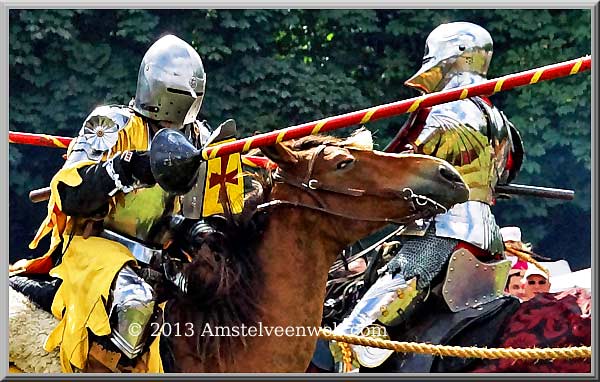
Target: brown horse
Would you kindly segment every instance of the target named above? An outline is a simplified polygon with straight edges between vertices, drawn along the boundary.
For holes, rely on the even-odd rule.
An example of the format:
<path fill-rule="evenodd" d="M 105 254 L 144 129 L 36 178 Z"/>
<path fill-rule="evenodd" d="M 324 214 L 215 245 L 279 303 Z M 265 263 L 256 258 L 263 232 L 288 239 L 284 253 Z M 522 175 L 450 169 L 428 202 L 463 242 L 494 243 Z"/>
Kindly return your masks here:
<path fill-rule="evenodd" d="M 252 335 L 222 342 L 219 337 L 168 337 L 161 353 L 169 349 L 177 372 L 304 372 L 315 349 L 316 332 L 289 331 L 281 335 L 281 330 L 319 327 L 328 270 L 337 255 L 344 247 L 392 221 L 405 221 L 409 216 L 416 217 L 437 203 L 430 203 L 433 199 L 446 208 L 467 198 L 467 189 L 456 171 L 445 162 L 430 157 L 415 155 L 388 154 L 369 150 L 357 143 L 367 132 L 363 132 L 345 141 L 330 137 L 307 137 L 289 145 L 280 144 L 262 150 L 279 167 L 273 175 L 274 186 L 268 186 L 261 192 L 264 202 L 257 208 L 265 214 L 259 236 L 245 240 L 251 248 L 256 243 L 255 249 L 247 252 L 246 269 L 238 268 L 236 274 L 245 274 L 247 279 L 237 286 L 230 286 L 231 294 L 212 305 L 210 313 L 190 306 L 190 300 L 171 301 L 166 307 L 165 318 L 172 325 L 193 322 L 197 331 L 203 330 L 208 335 L 207 326 L 227 324 L 231 328 L 243 326 L 281 329 L 276 335 Z M 411 192 L 431 199 L 429 203 L 410 198 Z M 259 217 L 255 215 L 249 220 L 255 222 Z M 248 306 L 248 299 L 256 304 Z"/>
<path fill-rule="evenodd" d="M 161 337 L 161 354 L 167 372 L 304 372 L 315 349 L 317 330 L 320 324 L 328 270 L 339 252 L 347 245 L 392 222 L 403 222 L 437 213 L 467 199 L 468 189 L 455 169 L 444 161 L 427 156 L 378 152 L 360 143 L 360 137 L 371 136 L 366 130 L 344 140 L 331 137 L 309 137 L 263 149 L 264 154 L 279 166 L 269 177 L 271 181 L 256 189 L 244 212 L 234 221 L 223 222 L 223 231 L 228 234 L 202 246 L 192 254 L 193 260 L 185 270 L 189 280 L 188 295 L 174 297 L 167 302 L 164 312 L 165 327 L 173 328 Z"/>

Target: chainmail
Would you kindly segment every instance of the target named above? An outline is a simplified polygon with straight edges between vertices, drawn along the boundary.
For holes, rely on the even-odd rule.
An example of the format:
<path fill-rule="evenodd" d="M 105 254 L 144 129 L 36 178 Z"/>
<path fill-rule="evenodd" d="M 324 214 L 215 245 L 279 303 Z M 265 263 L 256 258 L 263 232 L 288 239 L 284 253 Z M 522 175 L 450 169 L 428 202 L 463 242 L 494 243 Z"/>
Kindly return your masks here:
<path fill-rule="evenodd" d="M 435 236 L 435 228 L 433 223 L 426 232 L 424 236 L 405 236 L 402 246 L 394 258 L 390 260 L 387 266 L 387 271 L 391 272 L 393 275 L 400 274 L 407 280 L 418 275 L 417 286 L 420 289 L 426 288 L 434 277 L 438 275 L 446 263 L 453 251 L 459 240 L 448 238 Z"/>

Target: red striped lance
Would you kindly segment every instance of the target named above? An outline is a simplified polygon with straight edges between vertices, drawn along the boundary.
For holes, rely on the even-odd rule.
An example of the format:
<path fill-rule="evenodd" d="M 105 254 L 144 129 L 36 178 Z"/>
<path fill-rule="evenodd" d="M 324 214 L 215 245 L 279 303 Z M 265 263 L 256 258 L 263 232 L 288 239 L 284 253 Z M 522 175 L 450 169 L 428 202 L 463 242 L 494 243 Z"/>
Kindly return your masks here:
<path fill-rule="evenodd" d="M 9 143 L 23 144 L 48 147 L 57 148 L 67 148 L 72 139 L 73 138 L 67 137 L 55 136 L 43 134 L 28 133 L 18 132 L 9 131 Z"/>
<path fill-rule="evenodd" d="M 298 125 L 210 147 L 203 150 L 202 155 L 205 160 L 235 153 L 242 153 L 254 148 L 272 145 L 276 143 L 305 136 L 370 122 L 412 112 L 423 108 L 476 96 L 490 95 L 503 91 L 540 82 L 573 75 L 591 69 L 591 55 L 579 58 L 508 75 L 473 85 L 446 90 L 409 99 L 372 107 L 365 109 Z M 71 138 L 57 137 L 33 134 L 9 132 L 9 142 L 13 143 L 34 144 L 52 147 L 66 147 Z M 260 167 L 264 159 L 259 160 L 246 160 L 247 165 L 253 163 Z M 39 137 L 37 143 L 34 137 Z M 56 142 L 54 138 L 61 143 Z"/>
<path fill-rule="evenodd" d="M 271 145 L 283 141 L 355 125 L 362 124 L 407 113 L 413 112 L 419 109 L 475 96 L 488 95 L 518 87 L 567 76 L 591 69 L 591 55 L 580 58 L 550 65 L 485 81 L 479 84 L 456 88 L 395 102 L 302 124 L 219 145 L 204 149 L 202 153 L 205 160 L 237 152 L 246 152 L 251 149 Z"/>
<path fill-rule="evenodd" d="M 26 133 L 9 131 L 9 143 L 30 145 L 66 149 L 74 138 L 67 137 L 46 135 L 44 134 Z M 261 167 L 269 169 L 277 168 L 275 164 L 266 158 L 254 156 L 244 155 L 242 158 L 242 162 L 247 165 L 254 167 Z"/>

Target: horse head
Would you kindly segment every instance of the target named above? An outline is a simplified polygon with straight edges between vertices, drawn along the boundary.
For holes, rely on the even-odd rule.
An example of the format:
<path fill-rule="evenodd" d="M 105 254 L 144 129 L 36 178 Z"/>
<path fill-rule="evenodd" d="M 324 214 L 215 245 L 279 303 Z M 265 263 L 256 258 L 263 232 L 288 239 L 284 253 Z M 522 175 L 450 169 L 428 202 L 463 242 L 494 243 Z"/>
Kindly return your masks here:
<path fill-rule="evenodd" d="M 299 205 L 356 221 L 401 223 L 443 212 L 455 204 L 467 201 L 469 190 L 459 173 L 447 162 L 434 157 L 416 154 L 392 154 L 373 150 L 370 131 L 362 129 L 347 139 L 319 136 L 306 137 L 290 143 L 282 143 L 260 149 L 278 166 L 272 177 L 281 187 L 273 189 L 273 198 L 277 202 Z"/>

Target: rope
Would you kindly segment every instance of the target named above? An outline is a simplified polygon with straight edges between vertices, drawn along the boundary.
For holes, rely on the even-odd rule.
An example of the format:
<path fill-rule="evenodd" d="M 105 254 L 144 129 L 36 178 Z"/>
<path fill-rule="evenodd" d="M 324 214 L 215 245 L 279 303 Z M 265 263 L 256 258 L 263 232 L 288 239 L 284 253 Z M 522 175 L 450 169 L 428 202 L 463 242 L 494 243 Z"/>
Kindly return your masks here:
<path fill-rule="evenodd" d="M 407 342 L 392 341 L 352 335 L 346 335 L 336 334 L 329 330 L 321 328 L 319 332 L 319 338 L 330 341 L 332 340 L 341 343 L 366 346 L 385 349 L 405 353 L 410 352 L 414 353 L 465 358 L 498 359 L 504 358 L 526 360 L 549 359 L 564 359 L 591 358 L 591 346 L 587 346 L 560 348 L 485 348 L 452 346 Z"/>
<path fill-rule="evenodd" d="M 535 254 L 530 251 L 517 247 L 509 243 L 505 243 L 505 251 L 515 256 L 524 261 L 532 264 L 542 271 L 549 277 L 549 270 L 543 266 L 536 260 L 531 256 Z"/>
<path fill-rule="evenodd" d="M 339 344 L 342 352 L 342 359 L 344 366 L 344 370 L 351 370 L 352 368 L 352 351 L 349 344 L 343 342 Z"/>

